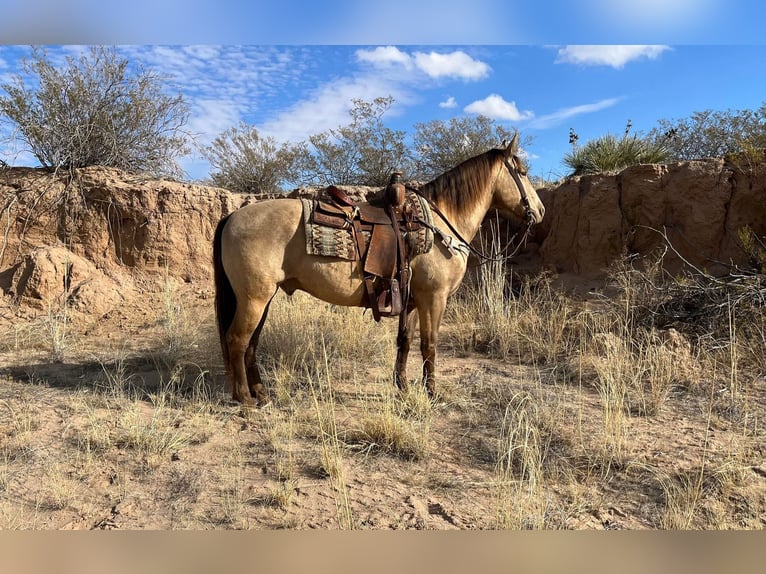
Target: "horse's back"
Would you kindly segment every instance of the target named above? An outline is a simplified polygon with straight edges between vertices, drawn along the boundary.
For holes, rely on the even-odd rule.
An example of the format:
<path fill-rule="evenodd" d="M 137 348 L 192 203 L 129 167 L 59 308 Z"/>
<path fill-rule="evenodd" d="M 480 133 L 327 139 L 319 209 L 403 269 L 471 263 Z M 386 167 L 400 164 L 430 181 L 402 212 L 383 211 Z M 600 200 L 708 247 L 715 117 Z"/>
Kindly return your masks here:
<path fill-rule="evenodd" d="M 294 235 L 300 221 L 302 207 L 300 200 L 292 199 L 274 199 L 261 201 L 244 206 L 232 213 L 224 231 L 224 235 L 230 242 L 246 240 L 255 238 L 262 241 L 269 237 L 276 241 L 282 241 L 287 240 Z"/>

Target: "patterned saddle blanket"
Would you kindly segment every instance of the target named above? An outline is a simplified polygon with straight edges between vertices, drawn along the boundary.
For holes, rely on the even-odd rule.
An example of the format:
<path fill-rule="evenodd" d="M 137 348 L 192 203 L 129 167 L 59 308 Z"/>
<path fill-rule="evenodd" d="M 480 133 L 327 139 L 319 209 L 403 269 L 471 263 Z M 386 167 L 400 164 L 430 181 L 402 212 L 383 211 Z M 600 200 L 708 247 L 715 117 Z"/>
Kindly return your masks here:
<path fill-rule="evenodd" d="M 362 223 L 362 230 L 366 245 L 370 243 L 374 227 L 380 225 L 392 225 L 386 217 L 381 217 L 383 210 L 369 203 L 358 204 L 357 208 L 342 208 L 314 199 L 302 198 L 303 210 L 303 220 L 306 238 L 306 254 L 341 258 L 352 262 L 359 259 L 354 235 L 354 227 L 351 222 L 353 217 L 358 217 Z M 434 244 L 432 212 L 427 200 L 416 193 L 407 192 L 404 211 L 409 217 L 400 219 L 400 226 L 407 245 L 409 257 L 429 252 Z"/>

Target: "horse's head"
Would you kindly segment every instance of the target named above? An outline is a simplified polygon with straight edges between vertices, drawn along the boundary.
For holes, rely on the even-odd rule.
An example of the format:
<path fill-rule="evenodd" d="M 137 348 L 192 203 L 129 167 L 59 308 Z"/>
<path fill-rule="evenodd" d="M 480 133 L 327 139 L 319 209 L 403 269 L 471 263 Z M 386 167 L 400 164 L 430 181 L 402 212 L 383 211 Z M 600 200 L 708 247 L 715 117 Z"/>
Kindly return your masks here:
<path fill-rule="evenodd" d="M 521 220 L 530 225 L 540 223 L 544 217 L 545 208 L 528 178 L 526 170 L 518 155 L 518 133 L 516 133 L 510 143 L 501 151 L 503 164 L 494 183 L 493 198 L 491 207 L 497 209 L 503 216 Z"/>

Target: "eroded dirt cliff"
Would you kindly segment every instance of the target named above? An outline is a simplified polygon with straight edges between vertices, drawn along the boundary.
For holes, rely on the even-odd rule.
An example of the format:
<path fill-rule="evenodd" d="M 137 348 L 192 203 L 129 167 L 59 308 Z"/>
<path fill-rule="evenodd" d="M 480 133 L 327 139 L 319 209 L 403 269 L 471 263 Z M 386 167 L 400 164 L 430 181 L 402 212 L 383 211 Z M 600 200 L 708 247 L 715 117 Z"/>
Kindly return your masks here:
<path fill-rule="evenodd" d="M 766 235 L 766 164 L 737 165 L 718 158 L 667 165 L 640 165 L 631 167 L 616 175 L 603 175 L 574 178 L 555 188 L 541 190 L 541 196 L 546 206 L 546 219 L 535 235 L 540 243 L 540 263 L 555 271 L 587 276 L 602 276 L 612 263 L 624 257 L 639 258 L 665 252 L 663 264 L 668 271 L 675 273 L 690 265 L 714 274 L 723 273 L 733 264 L 748 264 L 748 255 L 740 239 L 741 230 L 747 227 L 760 236 Z"/>
<path fill-rule="evenodd" d="M 0 175 L 0 288 L 6 298 L 40 305 L 67 296 L 84 308 L 119 302 L 142 280 L 169 276 L 183 282 L 211 286 L 211 239 L 219 218 L 256 198 L 234 194 L 224 189 L 132 176 L 115 169 L 95 167 L 64 174 L 24 168 L 3 169 Z M 525 270 L 546 270 L 588 279 L 603 277 L 612 263 L 626 258 L 639 259 L 665 252 L 663 266 L 673 274 L 690 265 L 712 273 L 724 273 L 732 264 L 745 265 L 749 260 L 739 235 L 746 226 L 761 237 L 766 235 L 766 162 L 729 162 L 719 158 L 666 165 L 637 165 L 615 175 L 598 175 L 571 179 L 554 188 L 545 188 L 539 192 L 546 206 L 546 220 L 535 229 L 530 242 L 520 256 Z M 350 191 L 362 198 L 365 190 L 353 187 Z M 306 195 L 306 190 L 295 190 L 290 196 Z"/>

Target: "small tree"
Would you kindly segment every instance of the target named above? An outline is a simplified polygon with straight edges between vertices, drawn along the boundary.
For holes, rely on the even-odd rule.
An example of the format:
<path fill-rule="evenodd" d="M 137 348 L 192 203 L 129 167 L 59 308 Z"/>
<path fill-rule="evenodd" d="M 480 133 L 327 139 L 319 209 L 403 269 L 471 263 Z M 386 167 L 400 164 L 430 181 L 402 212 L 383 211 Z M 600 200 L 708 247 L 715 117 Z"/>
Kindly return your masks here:
<path fill-rule="evenodd" d="M 350 112 L 352 120 L 350 124 L 326 131 L 309 137 L 313 151 L 305 160 L 301 170 L 305 173 L 314 173 L 315 183 L 379 186 L 385 185 L 394 170 L 409 171 L 408 150 L 404 140 L 406 132 L 391 130 L 383 124 L 382 117 L 394 102 L 393 97 L 377 98 L 371 102 L 358 99 L 352 100 L 353 106 Z"/>
<path fill-rule="evenodd" d="M 182 129 L 188 119 L 188 109 L 181 95 L 169 96 L 164 93 L 163 79 L 154 72 L 129 68 L 127 60 L 118 56 L 116 49 L 98 46 L 79 58 L 68 57 L 64 66 L 57 68 L 49 60 L 45 51 L 34 47 L 31 58 L 22 60 L 22 68 L 27 77 L 18 75 L 1 87 L 7 95 L 0 96 L 0 114 L 13 124 L 15 134 L 45 168 L 73 168 L 96 165 L 117 167 L 132 172 L 148 172 L 153 174 L 182 175 L 175 158 L 187 152 L 187 138 Z"/>
<path fill-rule="evenodd" d="M 574 170 L 572 175 L 584 175 L 609 172 L 616 172 L 632 165 L 665 162 L 669 158 L 667 150 L 661 143 L 647 137 L 642 137 L 636 134 L 629 134 L 631 126 L 630 120 L 622 137 L 612 134 L 608 134 L 587 142 L 581 147 L 576 144 L 578 138 L 576 133 L 570 129 L 569 141 L 573 149 L 564 156 L 563 162 Z"/>
<path fill-rule="evenodd" d="M 495 123 L 491 118 L 480 115 L 471 117 L 453 118 L 448 121 L 438 120 L 416 124 L 413 139 L 417 178 L 430 179 L 454 167 L 463 161 L 500 145 L 503 140 L 510 140 L 514 133 Z"/>
<path fill-rule="evenodd" d="M 660 142 L 668 149 L 671 160 L 680 161 L 710 157 L 722 157 L 732 153 L 747 151 L 756 148 L 766 148 L 766 102 L 756 110 L 735 110 L 717 111 L 707 110 L 693 113 L 690 117 L 678 120 L 659 119 L 658 125 L 649 132 L 648 136 L 655 141 Z"/>
<path fill-rule="evenodd" d="M 261 136 L 255 127 L 242 122 L 239 126 L 230 128 L 217 137 L 211 145 L 201 150 L 216 171 L 210 174 L 213 182 L 217 185 L 239 193 L 269 194 L 281 191 L 281 185 L 295 180 L 294 173 L 299 170 L 298 160 L 305 158 L 305 144 L 295 146 L 285 143 L 280 145 L 274 138 Z"/>

